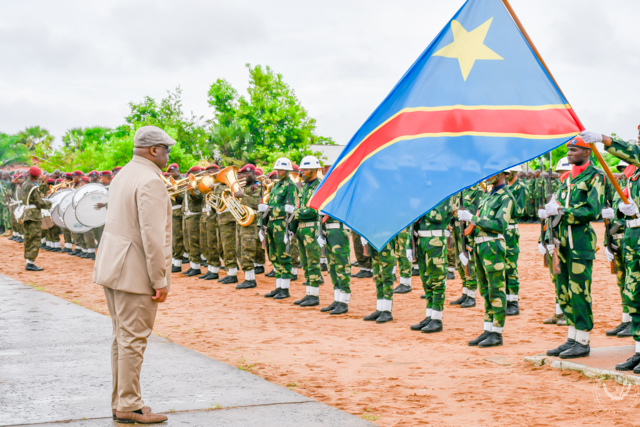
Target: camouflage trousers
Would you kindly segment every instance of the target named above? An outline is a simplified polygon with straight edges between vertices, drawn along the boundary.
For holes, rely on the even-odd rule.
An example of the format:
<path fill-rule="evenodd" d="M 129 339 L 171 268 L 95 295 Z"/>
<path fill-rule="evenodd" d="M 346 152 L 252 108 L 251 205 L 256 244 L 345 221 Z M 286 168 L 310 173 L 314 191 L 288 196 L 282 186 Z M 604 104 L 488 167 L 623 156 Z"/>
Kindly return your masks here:
<path fill-rule="evenodd" d="M 201 255 L 200 242 L 200 221 L 201 213 L 196 215 L 190 216 L 185 218 L 185 239 L 188 243 L 189 248 L 188 253 L 190 262 L 199 265 L 202 260 L 200 256 Z"/>
<path fill-rule="evenodd" d="M 325 244 L 329 273 L 335 290 L 339 290 L 346 293 L 351 293 L 350 286 L 351 269 L 350 260 L 350 255 L 349 232 L 343 228 L 327 229 L 326 241 L 328 242 Z"/>
<path fill-rule="evenodd" d="M 262 245 L 262 242 L 258 239 L 256 243 L 256 258 L 255 263 L 260 265 L 264 265 L 266 261 L 265 250 Z"/>
<path fill-rule="evenodd" d="M 618 249 L 614 256 L 614 263 L 616 267 L 616 274 L 617 284 L 619 288 L 621 298 L 621 302 L 623 313 L 629 313 L 629 296 L 625 292 L 626 276 L 627 276 L 625 264 L 624 244 L 622 238 L 617 240 L 613 240 L 613 245 L 617 246 Z"/>
<path fill-rule="evenodd" d="M 447 239 L 447 270 L 453 272 L 457 269 L 457 265 L 458 261 L 456 258 L 455 243 L 455 237 L 450 235 Z"/>
<path fill-rule="evenodd" d="M 0 205 L 0 228 L 5 228 L 3 229 L 8 230 L 12 229 L 9 212 L 8 208 L 1 204 Z M 2 197 L 1 194 L 0 197 Z"/>
<path fill-rule="evenodd" d="M 461 262 L 457 262 L 457 270 L 462 280 L 462 285 L 469 290 L 474 291 L 478 289 L 478 281 L 476 269 L 476 263 L 472 255 L 467 267 L 463 266 Z M 454 232 L 452 236 L 454 238 L 455 248 L 455 255 L 456 261 L 459 260 L 459 255 L 464 252 L 463 250 L 464 240 L 463 231 L 460 226 L 454 227 Z M 468 277 L 465 272 L 466 267 L 470 270 Z"/>
<path fill-rule="evenodd" d="M 238 243 L 238 251 L 240 255 L 240 263 L 241 267 L 244 272 L 254 270 L 256 261 L 256 251 L 258 247 L 259 240 L 257 223 L 255 222 L 246 226 L 237 225 Z"/>
<path fill-rule="evenodd" d="M 104 230 L 105 226 L 103 225 L 104 226 L 97 227 L 94 229 L 94 233 L 97 241 L 99 245 L 99 243 L 102 237 Z"/>
<path fill-rule="evenodd" d="M 61 228 L 55 225 L 48 230 L 47 231 L 47 240 L 51 242 L 57 243 L 60 242 L 60 234 L 62 233 Z"/>
<path fill-rule="evenodd" d="M 298 245 L 300 256 L 301 265 L 304 270 L 307 283 L 307 286 L 315 287 L 319 287 L 321 279 L 320 260 L 321 248 L 317 242 L 318 230 L 317 222 L 314 222 L 314 225 L 309 227 L 299 227 L 296 232 L 296 237 L 298 241 Z"/>
<path fill-rule="evenodd" d="M 182 260 L 185 250 L 183 240 L 183 219 L 182 215 L 172 215 L 172 257 L 178 260 Z"/>
<path fill-rule="evenodd" d="M 279 219 L 270 219 L 267 227 L 269 255 L 274 267 L 276 274 L 276 278 L 291 279 L 292 258 L 290 254 L 286 254 L 285 234 L 286 228 L 286 218 L 281 218 Z"/>
<path fill-rule="evenodd" d="M 73 241 L 72 233 L 67 229 L 65 228 L 63 231 L 63 235 L 65 247 L 70 248 L 72 247 Z"/>
<path fill-rule="evenodd" d="M 183 215 L 182 219 L 182 223 L 183 241 L 184 250 L 188 258 L 189 250 L 190 250 L 189 246 L 189 242 L 187 228 L 186 219 Z"/>
<path fill-rule="evenodd" d="M 626 277 L 624 293 L 627 299 L 628 307 L 628 311 L 631 316 L 631 332 L 635 341 L 640 343 L 640 243 L 640 228 L 628 229 L 625 232 L 623 247 L 624 247 L 624 260 L 626 272 Z"/>
<path fill-rule="evenodd" d="M 41 242 L 42 230 L 42 221 L 24 221 L 23 225 L 24 231 L 24 259 L 34 262 L 38 256 Z"/>
<path fill-rule="evenodd" d="M 401 278 L 411 278 L 412 266 L 411 260 L 407 259 L 406 254 L 407 242 L 409 238 L 409 230 L 404 228 L 394 239 L 394 248 L 397 260 L 399 272 Z"/>
<path fill-rule="evenodd" d="M 200 251 L 201 255 L 200 257 L 202 262 L 208 263 L 210 252 L 209 244 L 207 234 L 207 223 L 206 221 L 208 217 L 206 212 L 202 211 L 204 212 L 200 215 L 199 228 L 199 233 Z"/>
<path fill-rule="evenodd" d="M 485 313 L 484 318 L 484 322 L 492 322 L 495 327 L 504 327 L 505 322 L 506 310 L 506 245 L 504 240 L 499 239 L 489 241 L 474 245 L 473 257 L 475 258 L 476 270 L 480 293 L 484 300 Z"/>
<path fill-rule="evenodd" d="M 354 251 L 356 259 L 360 268 L 364 268 L 371 269 L 372 267 L 372 260 L 370 255 L 364 255 L 364 246 L 362 245 L 361 236 L 354 231 L 351 231 L 351 236 L 352 238 Z"/>
<path fill-rule="evenodd" d="M 506 251 L 506 293 L 512 295 L 519 295 L 519 287 L 518 260 L 520 251 L 519 246 L 519 239 L 520 235 L 518 229 L 510 229 L 505 233 Z"/>
<path fill-rule="evenodd" d="M 86 250 L 87 249 L 95 249 L 96 247 L 96 243 L 95 234 L 93 229 L 90 230 L 80 235 L 81 243 L 81 247 Z"/>
<path fill-rule="evenodd" d="M 292 267 L 300 268 L 301 267 L 300 252 L 297 239 L 296 240 L 295 235 L 291 242 L 291 249 L 290 247 L 291 255 Z"/>
<path fill-rule="evenodd" d="M 446 286 L 447 264 L 447 254 L 446 237 L 420 237 L 418 241 L 416 259 L 417 257 L 420 275 L 426 299 L 426 308 L 442 312 L 444 308 Z"/>
<path fill-rule="evenodd" d="M 217 218 L 217 214 L 212 212 L 208 216 L 205 214 L 202 215 L 206 217 L 205 222 L 205 232 L 204 237 L 207 243 L 206 248 L 206 252 L 203 252 L 209 266 L 216 267 L 221 267 L 221 252 L 219 234 Z"/>
<path fill-rule="evenodd" d="M 396 262 L 395 245 L 395 241 L 393 239 L 383 247 L 381 251 L 378 251 L 369 244 L 369 250 L 371 254 L 372 266 L 374 278 L 376 285 L 377 300 L 393 300 L 393 281 L 394 283 L 393 268 Z"/>
<path fill-rule="evenodd" d="M 236 244 L 236 224 L 235 220 L 224 224 L 219 222 L 220 238 L 224 265 L 227 271 L 232 268 L 238 268 Z"/>
<path fill-rule="evenodd" d="M 555 277 L 556 293 L 561 310 L 566 315 L 568 326 L 573 326 L 578 330 L 591 331 L 594 324 L 593 317 L 591 291 L 593 259 L 574 259 L 571 255 L 571 249 L 567 246 L 559 246 L 558 253 L 560 268 L 560 273 Z"/>

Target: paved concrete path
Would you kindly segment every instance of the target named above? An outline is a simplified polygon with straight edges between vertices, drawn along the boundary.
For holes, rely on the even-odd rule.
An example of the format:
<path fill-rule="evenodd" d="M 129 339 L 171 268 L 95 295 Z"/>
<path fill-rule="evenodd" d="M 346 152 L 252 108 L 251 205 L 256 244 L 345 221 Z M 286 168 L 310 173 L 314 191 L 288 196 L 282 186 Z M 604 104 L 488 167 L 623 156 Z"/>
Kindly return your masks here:
<path fill-rule="evenodd" d="M 59 425 L 52 423 L 71 420 L 67 426 L 108 426 L 119 425 L 111 420 L 110 399 L 111 381 L 109 352 L 112 321 L 107 317 L 0 275 L 0 426 L 29 425 Z M 372 426 L 368 422 L 311 399 L 157 336 L 152 335 L 146 352 L 141 381 L 145 403 L 156 412 L 170 412 L 168 426 Z M 158 375 L 160 369 L 166 370 L 166 374 Z M 223 408 L 211 410 L 219 405 Z"/>

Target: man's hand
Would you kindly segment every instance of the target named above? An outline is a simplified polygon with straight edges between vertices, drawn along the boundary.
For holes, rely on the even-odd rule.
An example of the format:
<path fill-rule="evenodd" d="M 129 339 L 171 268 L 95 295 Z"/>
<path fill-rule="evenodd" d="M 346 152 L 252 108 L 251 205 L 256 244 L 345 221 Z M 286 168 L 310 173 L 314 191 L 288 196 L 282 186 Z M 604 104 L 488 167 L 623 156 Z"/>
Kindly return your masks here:
<path fill-rule="evenodd" d="M 94 210 L 99 210 L 107 206 L 107 204 L 105 203 L 96 203 L 94 206 Z"/>
<path fill-rule="evenodd" d="M 627 216 L 633 216 L 637 214 L 638 212 L 638 208 L 636 204 L 635 204 L 633 200 L 629 199 L 629 203 L 627 204 L 621 202 L 618 207 L 618 208 L 621 212 Z"/>
<path fill-rule="evenodd" d="M 555 245 L 551 244 L 547 244 L 546 247 L 547 251 L 551 257 L 552 256 L 553 256 L 555 249 Z"/>
<path fill-rule="evenodd" d="M 285 212 L 289 214 L 293 214 L 295 210 L 295 208 L 294 206 L 289 204 L 285 204 Z"/>
<path fill-rule="evenodd" d="M 457 212 L 457 216 L 460 221 L 469 222 L 470 222 L 472 218 L 472 214 L 467 210 L 460 210 Z"/>
<path fill-rule="evenodd" d="M 317 239 L 317 242 L 322 249 L 326 243 L 326 239 L 323 238 L 322 235 L 319 235 Z"/>
<path fill-rule="evenodd" d="M 238 199 L 243 197 L 244 195 L 243 191 L 240 190 L 235 193 L 234 192 L 234 197 Z"/>
<path fill-rule="evenodd" d="M 543 243 L 539 243 L 538 248 L 541 255 L 546 255 L 547 252 L 546 247 Z"/>
<path fill-rule="evenodd" d="M 603 142 L 603 135 L 594 131 L 585 130 L 580 133 L 580 135 L 584 141 L 586 144 L 593 143 Z"/>
<path fill-rule="evenodd" d="M 614 254 L 611 252 L 609 250 L 606 246 L 605 249 L 605 255 L 608 261 L 611 262 L 614 260 Z"/>
<path fill-rule="evenodd" d="M 540 219 L 545 220 L 549 217 L 548 216 L 547 213 L 545 209 L 538 209 L 538 215 Z"/>
<path fill-rule="evenodd" d="M 258 207 L 258 211 L 262 213 L 266 212 L 268 209 L 268 205 L 266 204 L 259 204 Z"/>
<path fill-rule="evenodd" d="M 464 267 L 465 266 L 467 265 L 469 261 L 465 255 L 461 253 L 459 254 L 459 258 Z"/>
<path fill-rule="evenodd" d="M 558 215 L 559 206 L 556 200 L 555 195 L 553 195 L 549 202 L 545 205 L 545 209 L 548 216 L 553 216 Z"/>
<path fill-rule="evenodd" d="M 602 218 L 605 219 L 612 219 L 615 217 L 615 213 L 613 209 L 611 208 L 604 208 L 602 211 Z"/>
<path fill-rule="evenodd" d="M 409 261 L 413 261 L 414 260 L 413 256 L 413 252 L 412 249 L 406 249 L 406 257 Z"/>
<path fill-rule="evenodd" d="M 157 302 L 161 303 L 166 301 L 169 292 L 167 287 L 165 285 L 165 287 L 158 289 L 156 289 L 156 294 L 152 299 Z"/>

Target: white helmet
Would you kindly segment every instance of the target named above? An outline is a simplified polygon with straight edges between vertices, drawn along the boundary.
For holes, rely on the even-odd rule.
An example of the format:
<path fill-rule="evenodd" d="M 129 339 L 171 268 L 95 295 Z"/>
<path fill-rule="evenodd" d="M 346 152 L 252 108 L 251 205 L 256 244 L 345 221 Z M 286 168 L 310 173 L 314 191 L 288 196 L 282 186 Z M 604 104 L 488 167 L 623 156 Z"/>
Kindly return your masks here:
<path fill-rule="evenodd" d="M 317 169 L 321 168 L 321 166 L 319 160 L 314 156 L 307 156 L 303 158 L 299 167 L 301 169 Z"/>
<path fill-rule="evenodd" d="M 572 165 L 568 162 L 568 158 L 566 157 L 561 159 L 560 160 L 557 164 L 555 170 L 555 172 L 560 172 L 571 171 L 572 169 Z"/>
<path fill-rule="evenodd" d="M 293 169 L 292 164 L 290 160 L 286 158 L 280 158 L 276 160 L 273 170 L 278 170 L 293 171 Z"/>

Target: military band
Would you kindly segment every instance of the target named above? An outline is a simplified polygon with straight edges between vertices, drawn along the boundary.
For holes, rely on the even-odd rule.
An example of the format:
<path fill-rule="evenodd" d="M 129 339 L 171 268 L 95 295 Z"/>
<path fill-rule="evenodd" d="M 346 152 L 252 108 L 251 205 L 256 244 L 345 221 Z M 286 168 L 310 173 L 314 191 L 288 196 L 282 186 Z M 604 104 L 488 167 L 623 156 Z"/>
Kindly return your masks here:
<path fill-rule="evenodd" d="M 586 357 L 590 352 L 589 335 L 594 326 L 591 287 L 597 241 L 592 221 L 606 220 L 605 256 L 612 266 L 621 299 L 621 323 L 605 333 L 609 336 L 632 337 L 636 342 L 636 354 L 617 368 L 640 373 L 640 230 L 640 184 L 640 148 L 634 144 L 587 131 L 567 142 L 568 156 L 557 162 L 555 170 L 543 170 L 541 160 L 535 172 L 515 166 L 447 198 L 377 250 L 367 240 L 341 222 L 309 206 L 309 201 L 321 183 L 323 167 L 315 156 L 304 157 L 299 168 L 286 158 L 277 159 L 268 177 L 253 164 L 223 168 L 205 161 L 182 173 L 177 163 L 168 166 L 164 176 L 172 208 L 172 272 L 204 280 L 217 280 L 222 284 L 236 284 L 236 290 L 256 288 L 268 255 L 277 286 L 264 297 L 280 300 L 290 298 L 291 281 L 297 279 L 297 264 L 304 270 L 305 296 L 292 304 L 302 307 L 319 307 L 320 312 L 332 315 L 348 314 L 352 294 L 351 278 L 372 279 L 376 287 L 376 310 L 363 319 L 380 324 L 393 321 L 393 295 L 412 292 L 412 275 L 417 275 L 422 285 L 426 315 L 409 329 L 426 333 L 444 332 L 445 290 L 456 269 L 462 283 L 462 295 L 448 305 L 473 308 L 479 295 L 484 301 L 483 333 L 468 343 L 481 348 L 503 345 L 506 317 L 520 314 L 521 281 L 519 275 L 520 223 L 541 222 L 539 251 L 548 261 L 556 308 L 554 315 L 543 323 L 568 326 L 566 341 L 546 354 L 563 358 Z M 121 168 L 103 171 L 43 172 L 36 166 L 25 171 L 3 172 L 0 176 L 0 233 L 10 240 L 24 244 L 26 271 L 42 271 L 35 265 L 40 249 L 95 259 L 104 226 L 77 231 L 50 222 L 47 214 L 52 207 L 51 195 L 64 188 L 77 190 L 89 184 L 107 188 Z M 624 161 L 614 179 L 625 191 L 621 194 L 592 160 L 592 142 L 603 142 L 608 152 Z M 328 271 L 332 293 L 326 289 L 321 271 Z M 352 247 L 357 262 L 350 264 Z M 243 282 L 238 281 L 238 270 L 243 270 Z M 360 267 L 358 273 L 351 273 L 352 266 Z M 105 204 L 94 209 L 109 209 Z"/>

